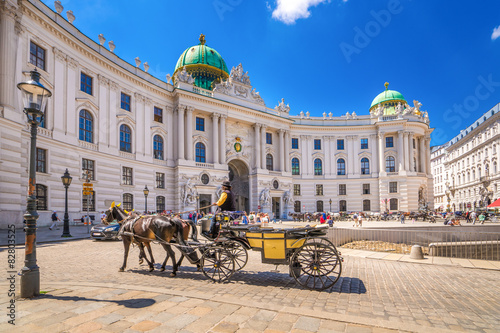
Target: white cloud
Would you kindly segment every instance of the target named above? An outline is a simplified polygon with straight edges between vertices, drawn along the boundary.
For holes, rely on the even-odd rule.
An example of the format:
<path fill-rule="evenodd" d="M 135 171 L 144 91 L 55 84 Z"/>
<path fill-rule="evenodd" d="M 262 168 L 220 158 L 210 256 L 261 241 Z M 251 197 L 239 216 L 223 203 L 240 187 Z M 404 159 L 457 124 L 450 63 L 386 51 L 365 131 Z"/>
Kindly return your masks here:
<path fill-rule="evenodd" d="M 495 28 L 494 27 L 491 37 L 492 40 L 495 40 L 500 37 L 500 26 L 499 26 Z"/>
<path fill-rule="evenodd" d="M 308 18 L 311 14 L 309 10 L 310 6 L 311 7 L 317 6 L 318 4 L 331 2 L 328 0 L 277 0 L 277 8 L 273 11 L 272 16 L 275 19 L 283 22 L 286 24 L 294 24 L 297 19 L 304 18 Z"/>

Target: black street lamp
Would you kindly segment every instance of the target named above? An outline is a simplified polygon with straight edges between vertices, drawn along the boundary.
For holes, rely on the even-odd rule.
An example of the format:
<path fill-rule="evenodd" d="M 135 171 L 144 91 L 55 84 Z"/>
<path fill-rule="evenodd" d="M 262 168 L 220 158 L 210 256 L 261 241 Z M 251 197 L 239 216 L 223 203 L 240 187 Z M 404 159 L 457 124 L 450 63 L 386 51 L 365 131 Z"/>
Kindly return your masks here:
<path fill-rule="evenodd" d="M 332 212 L 331 207 L 332 203 L 332 199 L 329 200 L 330 208 L 330 212 Z"/>
<path fill-rule="evenodd" d="M 143 191 L 145 198 L 145 212 L 147 215 L 147 199 L 149 192 L 148 187 L 147 189 L 147 185 L 146 185 Z"/>
<path fill-rule="evenodd" d="M 30 72 L 31 76 L 30 80 L 16 84 L 22 93 L 24 112 L 31 127 L 31 138 L 29 159 L 29 180 L 27 202 L 27 210 L 24 216 L 26 222 L 25 233 L 25 257 L 24 266 L 20 273 L 21 277 L 20 281 L 21 297 L 25 298 L 29 298 L 40 295 L 40 275 L 39 268 L 36 262 L 36 234 L 38 214 L 36 204 L 36 146 L 37 128 L 42 120 L 48 98 L 53 94 L 39 82 L 40 78 L 40 74 L 35 70 Z"/>
<path fill-rule="evenodd" d="M 65 207 L 64 220 L 63 218 L 64 224 L 63 233 L 60 237 L 72 237 L 69 230 L 69 226 L 68 205 L 68 189 L 71 183 L 72 179 L 68 171 L 68 169 L 67 168 L 64 174 L 61 178 L 63 184 L 65 188 Z"/>

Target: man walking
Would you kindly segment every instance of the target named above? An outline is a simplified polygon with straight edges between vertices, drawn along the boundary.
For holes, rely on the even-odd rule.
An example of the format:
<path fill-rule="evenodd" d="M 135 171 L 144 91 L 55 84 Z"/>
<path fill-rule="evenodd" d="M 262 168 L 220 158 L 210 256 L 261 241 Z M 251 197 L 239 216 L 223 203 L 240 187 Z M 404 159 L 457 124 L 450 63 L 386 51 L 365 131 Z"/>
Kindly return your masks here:
<path fill-rule="evenodd" d="M 49 228 L 51 231 L 54 227 L 55 225 L 56 229 L 57 230 L 60 228 L 58 227 L 57 226 L 57 221 L 60 221 L 59 217 L 57 216 L 57 212 L 55 211 L 54 210 L 51 217 L 52 223 L 52 224 Z"/>

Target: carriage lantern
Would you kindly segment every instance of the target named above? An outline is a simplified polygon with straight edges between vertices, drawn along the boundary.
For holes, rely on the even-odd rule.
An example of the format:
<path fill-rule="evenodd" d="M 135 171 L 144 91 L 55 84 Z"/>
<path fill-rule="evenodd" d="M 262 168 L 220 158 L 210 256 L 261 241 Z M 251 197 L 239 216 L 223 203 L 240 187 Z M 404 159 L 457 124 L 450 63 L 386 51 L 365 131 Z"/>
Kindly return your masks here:
<path fill-rule="evenodd" d="M 30 80 L 16 84 L 18 88 L 22 92 L 24 111 L 28 118 L 28 122 L 31 126 L 31 136 L 29 156 L 29 179 L 26 214 L 23 216 L 26 222 L 25 233 L 26 242 L 25 251 L 25 265 L 21 270 L 20 275 L 21 297 L 26 298 L 31 298 L 40 294 L 40 275 L 39 268 L 36 261 L 36 234 L 38 214 L 36 204 L 36 147 L 37 127 L 43 118 L 43 114 L 48 98 L 52 95 L 51 91 L 47 89 L 39 82 L 40 78 L 40 74 L 35 70 L 30 72 L 31 77 Z"/>

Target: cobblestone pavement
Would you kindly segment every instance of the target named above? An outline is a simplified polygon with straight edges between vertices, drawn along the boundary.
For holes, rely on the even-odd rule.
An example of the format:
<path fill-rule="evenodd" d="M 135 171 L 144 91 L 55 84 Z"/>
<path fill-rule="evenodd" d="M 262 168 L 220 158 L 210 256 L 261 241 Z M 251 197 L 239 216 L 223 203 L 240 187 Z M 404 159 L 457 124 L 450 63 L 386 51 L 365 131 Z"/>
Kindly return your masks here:
<path fill-rule="evenodd" d="M 172 266 L 167 266 L 167 272 L 148 272 L 145 265 L 138 265 L 138 248 L 131 249 L 127 271 L 118 273 L 123 257 L 122 242 L 94 242 L 88 239 L 69 242 L 38 245 L 37 253 L 41 274 L 41 289 L 48 293 L 33 300 L 17 300 L 17 323 L 15 331 L 46 332 L 177 332 L 383 332 L 390 331 L 437 332 L 464 331 L 498 332 L 500 325 L 500 271 L 411 263 L 346 256 L 340 281 L 330 290 L 320 292 L 303 289 L 288 275 L 288 267 L 261 264 L 259 252 L 250 251 L 248 264 L 243 271 L 235 274 L 228 283 L 215 284 L 206 279 L 194 266 L 186 263 L 176 277 L 168 277 Z M 0 281 L 0 308 L 7 309 L 7 284 Z M 159 245 L 153 245 L 156 262 L 164 260 L 164 252 Z M 12 331 L 12 326 L 6 323 L 8 318 L 4 315 L 0 317 L 0 331 Z M 17 248 L 17 269 L 22 268 L 23 248 Z M 1 264 L 8 262 L 5 249 L 0 249 Z"/>

